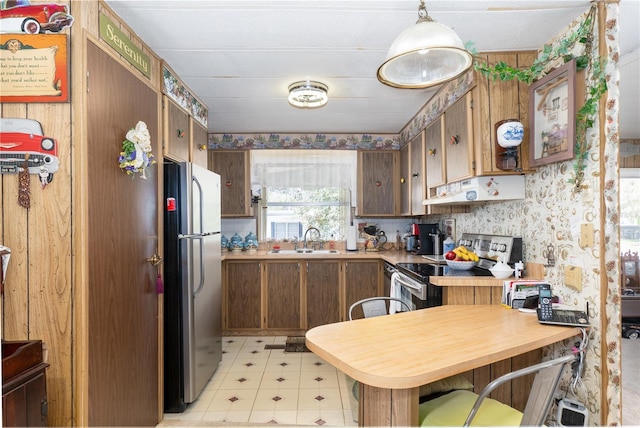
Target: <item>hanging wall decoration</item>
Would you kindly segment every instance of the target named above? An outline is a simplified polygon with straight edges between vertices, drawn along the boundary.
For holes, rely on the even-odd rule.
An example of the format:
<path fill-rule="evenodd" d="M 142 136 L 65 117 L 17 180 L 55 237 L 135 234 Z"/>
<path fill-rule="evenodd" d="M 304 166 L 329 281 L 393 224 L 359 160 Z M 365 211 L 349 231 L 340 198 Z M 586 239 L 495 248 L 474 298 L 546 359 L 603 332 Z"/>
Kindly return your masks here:
<path fill-rule="evenodd" d="M 122 150 L 119 156 L 119 166 L 123 171 L 134 178 L 136 173 L 139 173 L 142 179 L 146 179 L 146 171 L 149 166 L 156 163 L 154 156 L 152 153 L 151 138 L 146 123 L 140 120 L 136 125 L 134 129 L 129 130 L 126 135 L 126 139 L 122 143 Z"/>
<path fill-rule="evenodd" d="M 42 189 L 53 180 L 53 174 L 59 170 L 58 146 L 57 141 L 53 138 L 45 136 L 41 125 L 37 120 L 22 118 L 0 118 L 0 174 L 22 174 L 20 179 L 21 185 L 28 186 L 29 174 L 38 174 Z"/>
<path fill-rule="evenodd" d="M 69 102 L 68 56 L 67 35 L 63 34 L 48 35 L 36 34 L 1 34 L 0 39 L 0 61 L 2 65 L 0 72 L 0 102 L 28 103 L 51 102 Z"/>

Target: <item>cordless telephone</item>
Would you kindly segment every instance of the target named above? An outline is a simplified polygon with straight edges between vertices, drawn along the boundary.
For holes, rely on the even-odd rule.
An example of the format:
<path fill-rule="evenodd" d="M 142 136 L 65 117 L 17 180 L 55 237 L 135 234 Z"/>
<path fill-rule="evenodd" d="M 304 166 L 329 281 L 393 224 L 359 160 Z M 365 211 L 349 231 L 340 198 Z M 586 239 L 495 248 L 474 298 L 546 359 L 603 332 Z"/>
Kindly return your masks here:
<path fill-rule="evenodd" d="M 546 283 L 544 284 L 539 284 L 538 289 L 539 296 L 538 313 L 538 319 L 542 321 L 548 321 L 553 318 L 552 299 L 552 295 L 551 288 L 550 284 Z"/>
<path fill-rule="evenodd" d="M 537 315 L 539 323 L 557 325 L 581 327 L 585 327 L 589 326 L 589 322 L 587 313 L 582 311 L 563 309 L 552 309 L 552 293 L 550 284 L 546 283 L 538 284 L 538 302 Z"/>

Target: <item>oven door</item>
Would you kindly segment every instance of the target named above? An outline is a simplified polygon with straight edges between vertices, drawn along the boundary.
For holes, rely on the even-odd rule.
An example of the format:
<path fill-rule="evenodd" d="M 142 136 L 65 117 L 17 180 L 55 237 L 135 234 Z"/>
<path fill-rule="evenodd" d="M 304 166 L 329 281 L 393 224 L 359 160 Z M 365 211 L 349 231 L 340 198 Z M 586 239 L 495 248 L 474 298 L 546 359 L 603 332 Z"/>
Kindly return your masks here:
<path fill-rule="evenodd" d="M 415 309 L 422 309 L 435 306 L 442 306 L 442 288 L 432 284 L 419 282 L 408 276 L 398 271 L 397 281 L 401 284 L 402 287 L 410 292 L 412 297 L 412 302 Z"/>

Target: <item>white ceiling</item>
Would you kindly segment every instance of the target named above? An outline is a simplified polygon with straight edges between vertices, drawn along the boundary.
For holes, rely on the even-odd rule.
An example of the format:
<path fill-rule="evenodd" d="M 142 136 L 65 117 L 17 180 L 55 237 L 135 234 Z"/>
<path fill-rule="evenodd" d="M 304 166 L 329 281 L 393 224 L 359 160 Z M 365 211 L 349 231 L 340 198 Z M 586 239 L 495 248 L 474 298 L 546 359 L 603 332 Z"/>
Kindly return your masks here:
<path fill-rule="evenodd" d="M 107 0 L 108 5 L 162 58 L 209 108 L 209 131 L 217 133 L 398 133 L 434 93 L 434 89 L 413 90 L 390 88 L 378 82 L 376 72 L 395 37 L 417 20 L 418 0 L 305 0 Z M 549 0 L 527 1 L 448 0 L 425 2 L 429 14 L 436 20 L 455 29 L 464 42 L 472 41 L 476 50 L 482 52 L 538 49 L 589 8 L 590 1 Z M 639 78 L 640 72 L 640 0 L 622 0 L 620 5 L 621 49 L 621 138 L 640 138 Z M 287 86 L 293 82 L 306 79 L 319 80 L 329 86 L 329 103 L 321 109 L 306 110 L 294 108 L 287 103 Z"/>

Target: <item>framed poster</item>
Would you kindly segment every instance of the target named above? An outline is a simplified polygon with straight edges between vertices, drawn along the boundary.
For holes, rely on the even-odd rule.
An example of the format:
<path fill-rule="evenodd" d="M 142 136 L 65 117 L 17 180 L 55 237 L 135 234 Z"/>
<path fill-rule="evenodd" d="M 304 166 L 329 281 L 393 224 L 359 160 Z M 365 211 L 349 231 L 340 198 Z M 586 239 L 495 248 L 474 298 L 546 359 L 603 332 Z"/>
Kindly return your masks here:
<path fill-rule="evenodd" d="M 0 39 L 0 102 L 9 103 L 69 102 L 68 53 L 67 34 L 1 34 Z"/>
<path fill-rule="evenodd" d="M 530 165 L 535 167 L 559 161 L 572 159 L 574 155 L 576 118 L 575 113 L 575 81 L 576 71 L 575 60 L 571 60 L 530 85 L 529 92 Z"/>

